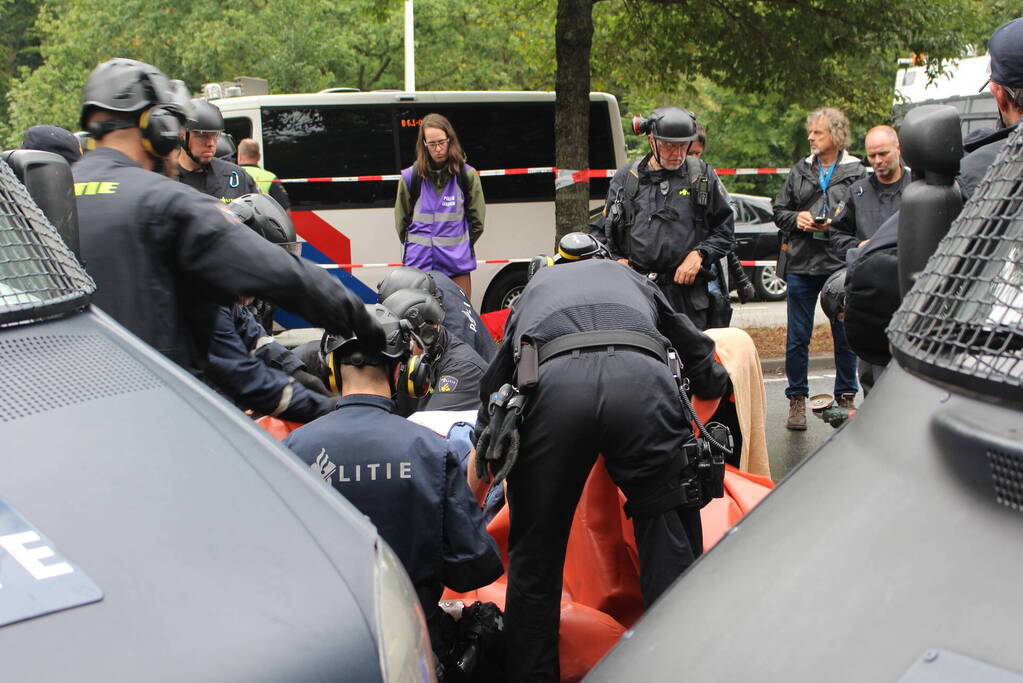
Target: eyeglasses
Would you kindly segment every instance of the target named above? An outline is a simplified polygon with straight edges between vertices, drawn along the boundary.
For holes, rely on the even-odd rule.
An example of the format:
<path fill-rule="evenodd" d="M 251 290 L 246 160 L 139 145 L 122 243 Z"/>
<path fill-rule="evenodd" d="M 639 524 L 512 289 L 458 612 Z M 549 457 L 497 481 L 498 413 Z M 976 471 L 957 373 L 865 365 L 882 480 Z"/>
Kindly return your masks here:
<path fill-rule="evenodd" d="M 433 141 L 429 142 L 425 142 L 425 146 L 431 149 L 436 149 L 444 147 L 448 145 L 450 139 L 445 139 L 441 140 Z"/>
<path fill-rule="evenodd" d="M 192 130 L 190 132 L 192 136 L 203 142 L 217 141 L 221 131 L 212 131 Z"/>

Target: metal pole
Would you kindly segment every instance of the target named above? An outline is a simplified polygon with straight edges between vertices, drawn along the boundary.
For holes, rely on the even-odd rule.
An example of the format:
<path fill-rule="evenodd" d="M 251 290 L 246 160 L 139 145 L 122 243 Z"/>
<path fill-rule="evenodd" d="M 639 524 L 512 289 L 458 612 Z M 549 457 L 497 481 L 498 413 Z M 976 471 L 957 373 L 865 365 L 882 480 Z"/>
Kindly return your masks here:
<path fill-rule="evenodd" d="M 404 56 L 405 90 L 409 92 L 415 92 L 415 61 L 414 38 L 414 23 L 413 0 L 405 0 L 404 48 Z"/>

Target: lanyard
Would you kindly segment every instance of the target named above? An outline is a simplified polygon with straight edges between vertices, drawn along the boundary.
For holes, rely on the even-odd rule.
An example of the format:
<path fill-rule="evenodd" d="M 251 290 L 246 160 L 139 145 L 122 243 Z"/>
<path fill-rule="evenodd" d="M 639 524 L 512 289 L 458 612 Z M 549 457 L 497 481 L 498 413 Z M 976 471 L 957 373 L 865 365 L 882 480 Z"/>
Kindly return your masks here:
<path fill-rule="evenodd" d="M 837 158 L 834 163 L 828 167 L 826 175 L 823 165 L 819 163 L 819 172 L 818 174 L 819 182 L 822 192 L 826 194 L 827 189 L 834 170 L 837 165 Z"/>

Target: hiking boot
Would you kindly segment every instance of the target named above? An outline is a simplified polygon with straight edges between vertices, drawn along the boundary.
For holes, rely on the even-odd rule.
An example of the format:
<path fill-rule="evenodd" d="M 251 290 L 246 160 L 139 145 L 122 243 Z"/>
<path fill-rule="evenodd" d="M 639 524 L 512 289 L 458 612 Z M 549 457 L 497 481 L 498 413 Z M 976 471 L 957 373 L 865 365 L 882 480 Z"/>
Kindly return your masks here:
<path fill-rule="evenodd" d="M 837 406 L 841 408 L 848 409 L 854 409 L 855 407 L 854 401 L 856 394 L 854 393 L 847 393 L 840 396 L 837 401 Z"/>
<path fill-rule="evenodd" d="M 806 414 L 806 397 L 802 396 L 794 396 L 789 398 L 790 402 L 790 406 L 786 426 L 787 429 L 795 431 L 804 431 L 807 429 Z"/>

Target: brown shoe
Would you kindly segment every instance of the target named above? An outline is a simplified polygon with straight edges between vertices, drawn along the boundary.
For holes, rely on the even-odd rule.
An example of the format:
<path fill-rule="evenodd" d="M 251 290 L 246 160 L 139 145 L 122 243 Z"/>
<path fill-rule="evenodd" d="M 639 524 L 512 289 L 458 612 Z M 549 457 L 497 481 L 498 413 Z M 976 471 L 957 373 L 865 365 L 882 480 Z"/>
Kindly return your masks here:
<path fill-rule="evenodd" d="M 794 396 L 790 398 L 790 406 L 786 426 L 787 429 L 795 431 L 804 431 L 807 429 L 806 414 L 806 397 L 802 396 Z"/>
<path fill-rule="evenodd" d="M 855 393 L 847 393 L 842 395 L 838 398 L 837 403 L 838 407 L 846 409 L 855 409 Z"/>

